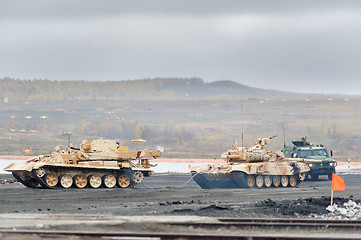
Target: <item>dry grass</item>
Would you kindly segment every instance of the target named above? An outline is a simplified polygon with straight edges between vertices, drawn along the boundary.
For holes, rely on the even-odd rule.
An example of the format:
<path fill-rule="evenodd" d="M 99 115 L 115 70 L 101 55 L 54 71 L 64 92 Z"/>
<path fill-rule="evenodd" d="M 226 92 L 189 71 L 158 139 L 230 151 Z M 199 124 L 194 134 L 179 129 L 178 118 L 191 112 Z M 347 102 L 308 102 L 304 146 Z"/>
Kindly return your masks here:
<path fill-rule="evenodd" d="M 76 145 L 80 144 L 81 139 L 95 137 L 107 137 L 101 132 L 92 137 L 85 133 L 79 134 L 79 123 L 84 120 L 94 123 L 94 127 L 105 123 L 114 128 L 127 121 L 138 121 L 140 126 L 148 126 L 150 130 L 148 138 L 149 144 L 154 146 L 159 144 L 166 147 L 165 156 L 170 157 L 219 157 L 221 153 L 231 146 L 236 138 L 241 143 L 242 129 L 243 125 L 244 141 L 245 146 L 252 144 L 256 138 L 277 135 L 270 147 L 274 151 L 283 147 L 282 124 L 286 127 L 286 142 L 289 146 L 291 140 L 299 138 L 306 135 L 311 142 L 324 145 L 333 150 L 338 159 L 358 159 L 361 154 L 361 126 L 358 122 L 361 116 L 361 99 L 352 99 L 346 101 L 342 98 L 329 101 L 325 95 L 325 99 L 312 99 L 308 102 L 303 99 L 289 99 L 285 101 L 280 98 L 265 100 L 258 99 L 238 100 L 207 100 L 161 101 L 115 101 L 109 100 L 85 101 L 34 101 L 29 104 L 22 102 L 11 102 L 11 104 L 2 104 L 0 114 L 1 138 L 18 137 L 18 141 L 2 141 L 2 154 L 21 154 L 23 147 L 32 147 L 35 152 L 45 152 L 50 151 L 57 145 L 67 145 L 67 138 L 60 135 L 65 131 L 73 132 L 72 142 Z M 188 139 L 182 138 L 180 131 L 190 131 L 193 135 Z M 119 134 L 116 138 L 121 139 L 124 145 L 128 144 L 129 137 Z M 23 127 L 27 131 L 36 129 L 39 133 L 30 134 L 19 132 Z M 38 118 L 44 115 L 49 116 L 46 120 Z M 34 116 L 31 120 L 25 119 L 28 115 Z M 9 131 L 14 128 L 16 132 Z"/>

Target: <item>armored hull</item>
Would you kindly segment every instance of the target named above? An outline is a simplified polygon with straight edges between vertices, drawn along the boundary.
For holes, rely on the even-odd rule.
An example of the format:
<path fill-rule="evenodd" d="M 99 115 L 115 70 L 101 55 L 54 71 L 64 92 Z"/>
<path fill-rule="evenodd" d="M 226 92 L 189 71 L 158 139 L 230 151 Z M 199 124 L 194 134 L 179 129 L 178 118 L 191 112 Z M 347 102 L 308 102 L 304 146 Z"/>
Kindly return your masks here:
<path fill-rule="evenodd" d="M 153 173 L 149 159 L 161 157 L 161 153 L 159 150 L 153 151 L 147 149 L 140 151 L 129 151 L 123 147 L 120 147 L 117 142 L 109 140 L 85 140 L 79 149 L 69 148 L 62 150 L 57 147 L 55 152 L 48 156 L 39 156 L 24 163 L 13 163 L 3 169 L 12 172 L 13 176 L 24 185 L 28 187 L 36 187 L 40 185 L 46 188 L 68 188 L 73 187 L 82 188 L 86 187 L 97 188 L 101 187 L 112 188 L 117 186 L 123 188 L 130 187 L 142 182 L 145 177 L 150 177 Z"/>
<path fill-rule="evenodd" d="M 222 158 L 227 161 L 227 163 L 202 166 L 192 168 L 191 173 L 195 182 L 202 188 L 243 188 L 256 187 L 260 188 L 265 187 L 294 187 L 304 180 L 307 172 L 311 169 L 305 164 L 303 159 L 295 159 L 285 158 L 281 152 L 273 153 L 264 150 L 264 145 L 269 141 L 266 139 L 262 139 L 250 148 L 236 148 L 233 150 L 229 150 L 222 154 Z"/>

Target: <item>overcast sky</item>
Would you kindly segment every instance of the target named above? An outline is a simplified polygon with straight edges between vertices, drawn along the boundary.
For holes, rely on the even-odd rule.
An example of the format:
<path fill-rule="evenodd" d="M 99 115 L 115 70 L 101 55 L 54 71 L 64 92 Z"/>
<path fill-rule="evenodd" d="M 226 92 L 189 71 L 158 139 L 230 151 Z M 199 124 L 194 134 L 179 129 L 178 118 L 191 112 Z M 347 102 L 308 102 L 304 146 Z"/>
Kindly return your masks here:
<path fill-rule="evenodd" d="M 13 78 L 28 79 L 38 78 L 56 80 L 122 80 L 161 77 L 201 77 L 207 82 L 222 80 L 231 80 L 254 87 L 304 92 L 361 94 L 361 1 L 333 0 L 291 0 L 276 1 L 272 0 L 251 0 L 247 1 L 235 0 L 128 0 L 75 0 L 0 0 L 0 78 L 8 76 Z"/>

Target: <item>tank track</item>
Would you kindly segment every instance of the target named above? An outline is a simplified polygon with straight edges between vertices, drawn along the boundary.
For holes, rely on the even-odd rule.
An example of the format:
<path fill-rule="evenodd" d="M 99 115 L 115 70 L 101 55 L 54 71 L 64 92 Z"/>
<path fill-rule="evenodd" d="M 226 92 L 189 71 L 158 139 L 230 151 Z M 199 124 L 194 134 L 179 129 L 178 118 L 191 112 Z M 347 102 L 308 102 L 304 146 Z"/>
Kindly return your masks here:
<path fill-rule="evenodd" d="M 17 181 L 21 183 L 27 187 L 34 188 L 38 186 L 39 184 L 39 183 L 36 179 L 32 178 L 28 180 L 24 179 L 19 176 L 14 172 L 13 171 L 12 175 Z"/>
<path fill-rule="evenodd" d="M 38 181 L 43 188 L 52 189 L 63 188 L 59 182 L 60 177 L 58 173 L 61 172 L 71 175 L 70 172 L 78 172 L 74 175 L 85 175 L 98 174 L 102 176 L 107 175 L 112 175 L 116 178 L 121 175 L 127 175 L 130 180 L 129 186 L 126 188 L 131 188 L 142 181 L 144 176 L 146 177 L 150 176 L 148 172 L 143 173 L 139 171 L 135 171 L 131 169 L 123 169 L 119 170 L 107 169 L 89 169 L 69 167 L 53 166 L 43 166 L 47 173 L 55 173 L 58 178 L 58 182 L 55 186 L 51 186 L 47 183 L 45 179 L 44 179 L 46 175 L 41 177 L 38 176 L 35 169 L 31 172 L 34 180 Z M 141 175 L 142 179 L 140 180 L 133 177 L 135 173 L 139 174 L 137 176 Z M 22 179 L 20 182 L 27 186 Z M 86 187 L 91 188 L 88 183 Z M 73 182 L 72 187 L 76 187 Z M 120 187 L 117 183 L 115 186 Z M 103 181 L 101 185 L 103 186 Z"/>

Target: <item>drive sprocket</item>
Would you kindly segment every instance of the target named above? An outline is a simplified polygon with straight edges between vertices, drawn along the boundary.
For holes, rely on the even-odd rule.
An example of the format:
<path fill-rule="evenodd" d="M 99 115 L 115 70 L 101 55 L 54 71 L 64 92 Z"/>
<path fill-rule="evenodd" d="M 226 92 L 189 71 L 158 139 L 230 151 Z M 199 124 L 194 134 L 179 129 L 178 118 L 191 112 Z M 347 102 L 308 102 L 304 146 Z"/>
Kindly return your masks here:
<path fill-rule="evenodd" d="M 138 171 L 134 172 L 134 173 L 132 177 L 133 182 L 137 184 L 141 183 L 143 181 L 144 177 L 143 173 L 139 171 Z"/>

